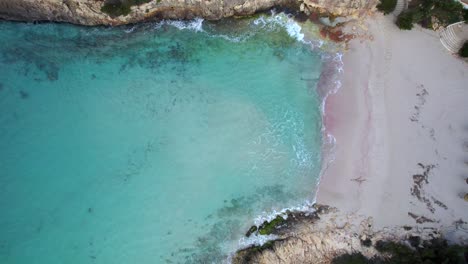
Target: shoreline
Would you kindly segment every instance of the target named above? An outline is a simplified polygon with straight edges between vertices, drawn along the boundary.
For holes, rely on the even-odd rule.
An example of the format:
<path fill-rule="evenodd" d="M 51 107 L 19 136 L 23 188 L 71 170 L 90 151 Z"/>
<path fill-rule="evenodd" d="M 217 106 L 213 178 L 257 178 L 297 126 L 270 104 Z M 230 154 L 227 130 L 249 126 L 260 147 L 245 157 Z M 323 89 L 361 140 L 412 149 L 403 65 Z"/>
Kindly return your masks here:
<path fill-rule="evenodd" d="M 362 246 L 362 241 L 371 238 L 372 245 L 381 240 L 409 244 L 412 236 L 428 242 L 435 234 L 451 243 L 468 246 L 468 207 L 461 194 L 468 191 L 465 181 L 466 161 L 468 157 L 468 120 L 463 114 L 468 112 L 466 83 L 468 79 L 468 64 L 447 52 L 440 42 L 437 33 L 417 27 L 411 31 L 401 31 L 394 25 L 392 17 L 377 13 L 366 20 L 351 22 L 345 26 L 346 33 L 355 34 L 343 56 L 344 68 L 340 78 L 342 86 L 337 93 L 331 93 L 326 101 L 323 119 L 324 135 L 331 135 L 337 140 L 333 155 L 334 161 L 323 168 L 315 202 L 337 209 L 326 215 L 318 215 L 306 224 L 293 221 L 277 226 L 279 238 L 263 246 L 254 246 L 238 251 L 233 263 L 294 263 L 298 262 L 331 263 L 330 253 L 335 256 L 358 252 L 369 258 L 379 256 L 377 251 Z"/>
<path fill-rule="evenodd" d="M 459 219 L 468 219 L 467 204 L 458 194 L 465 183 L 463 177 L 463 163 L 455 159 L 463 159 L 466 123 L 463 114 L 468 111 L 461 98 L 468 98 L 468 91 L 463 85 L 468 79 L 467 64 L 445 52 L 435 32 L 418 28 L 408 32 L 398 30 L 391 18 L 377 14 L 363 26 L 370 31 L 363 31 L 360 37 L 350 42 L 349 50 L 344 56 L 343 87 L 327 101 L 327 115 L 324 121 L 326 126 L 337 139 L 336 159 L 322 177 L 317 196 L 317 202 L 334 206 L 345 212 L 372 216 L 379 227 L 398 225 L 415 224 L 413 214 L 433 220 L 423 226 L 439 227 L 451 225 Z M 427 176 L 424 183 L 416 182 L 420 174 Z M 445 179 L 444 174 L 452 175 Z"/>
<path fill-rule="evenodd" d="M 445 52 L 435 33 L 418 27 L 409 32 L 398 31 L 390 16 L 384 17 L 380 14 L 374 14 L 372 18 L 365 21 L 353 21 L 346 25 L 346 32 L 358 36 L 349 42 L 349 50 L 343 55 L 344 67 L 340 77 L 341 85 L 337 90 L 325 91 L 322 114 L 323 130 L 323 162 L 314 202 L 332 206 L 331 214 L 316 217 L 305 212 L 297 212 L 301 221 L 290 223 L 295 225 L 283 233 L 278 241 L 282 243 L 288 239 L 300 238 L 299 234 L 313 240 L 309 244 L 297 245 L 298 240 L 287 245 L 291 248 L 297 247 L 297 252 L 285 251 L 292 256 L 317 243 L 307 233 L 313 226 L 320 232 L 329 236 L 334 229 L 346 230 L 336 236 L 330 236 L 330 245 L 336 242 L 336 250 L 343 250 L 342 237 L 355 233 L 359 234 L 358 238 L 345 243 L 362 243 L 362 236 L 381 234 L 381 238 L 391 238 L 390 233 L 396 232 L 395 239 L 403 241 L 410 235 L 430 236 L 423 230 L 435 230 L 454 243 L 468 244 L 468 232 L 458 228 L 467 225 L 468 213 L 467 206 L 460 194 L 468 191 L 464 182 L 468 154 L 468 121 L 462 114 L 468 112 L 466 101 L 468 90 L 463 85 L 468 81 L 467 64 Z M 274 252 L 281 252 L 280 244 L 273 244 Z M 377 253 L 361 248 L 369 257 Z M 405 226 L 410 226 L 417 231 L 406 232 Z M 314 220 L 307 220 L 310 215 Z"/>
<path fill-rule="evenodd" d="M 275 8 L 282 8 L 308 16 L 314 13 L 322 16 L 356 18 L 361 17 L 367 10 L 371 10 L 378 4 L 376 0 L 363 1 L 351 0 L 259 0 L 225 1 L 216 0 L 210 1 L 186 0 L 188 1 L 158 0 L 129 1 L 125 4 L 118 2 L 111 5 L 109 1 L 83 0 L 77 2 L 70 0 L 47 0 L 39 1 L 19 0 L 15 1 L 7 0 L 0 0 L 0 19 L 20 21 L 46 21 L 65 22 L 87 26 L 106 25 L 113 26 L 165 19 L 193 19 L 199 17 L 209 20 L 217 20 L 230 17 L 244 17 Z"/>

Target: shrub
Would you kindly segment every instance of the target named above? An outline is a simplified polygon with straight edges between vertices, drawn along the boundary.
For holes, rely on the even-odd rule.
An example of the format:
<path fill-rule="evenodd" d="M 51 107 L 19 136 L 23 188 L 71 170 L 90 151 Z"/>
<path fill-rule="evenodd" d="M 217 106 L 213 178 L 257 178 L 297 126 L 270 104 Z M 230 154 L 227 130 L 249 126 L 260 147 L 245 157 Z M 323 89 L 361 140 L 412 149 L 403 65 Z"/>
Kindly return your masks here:
<path fill-rule="evenodd" d="M 463 5 L 459 1 L 445 0 L 414 0 L 413 3 L 406 12 L 406 14 L 402 13 L 402 17 L 397 19 L 397 25 L 402 29 L 411 29 L 412 25 L 409 24 L 417 23 L 427 28 L 432 28 L 432 18 L 436 18 L 439 22 L 441 26 L 447 26 L 447 25 L 468 19 L 468 11 L 463 9 Z"/>
<path fill-rule="evenodd" d="M 131 11 L 130 6 L 119 3 L 117 4 L 108 4 L 106 3 L 101 9 L 101 11 L 111 16 L 111 17 L 115 17 L 123 15 L 128 15 L 130 12 Z"/>
<path fill-rule="evenodd" d="M 435 16 L 440 21 L 444 24 L 447 25 L 458 22 L 463 20 L 464 11 L 463 6 L 460 2 L 456 1 L 438 0 L 425 0 L 433 3 L 433 4 L 428 12 L 431 15 Z"/>
<path fill-rule="evenodd" d="M 385 14 L 388 14 L 394 11 L 395 8 L 397 3 L 397 0 L 380 0 L 380 2 L 377 6 L 377 9 Z"/>
<path fill-rule="evenodd" d="M 139 5 L 150 2 L 152 0 L 107 0 L 103 6 L 102 5 L 101 11 L 111 16 L 112 17 L 122 16 L 128 15 L 131 11 L 131 6 L 138 5 Z"/>
<path fill-rule="evenodd" d="M 464 57 L 462 58 L 467 58 L 468 56 L 468 41 L 465 41 L 464 45 L 462 47 L 459 51 L 459 56 Z"/>
<path fill-rule="evenodd" d="M 408 11 L 404 11 L 406 12 L 402 12 L 398 17 L 396 21 L 397 26 L 401 29 L 404 30 L 411 30 L 413 27 L 413 13 Z"/>

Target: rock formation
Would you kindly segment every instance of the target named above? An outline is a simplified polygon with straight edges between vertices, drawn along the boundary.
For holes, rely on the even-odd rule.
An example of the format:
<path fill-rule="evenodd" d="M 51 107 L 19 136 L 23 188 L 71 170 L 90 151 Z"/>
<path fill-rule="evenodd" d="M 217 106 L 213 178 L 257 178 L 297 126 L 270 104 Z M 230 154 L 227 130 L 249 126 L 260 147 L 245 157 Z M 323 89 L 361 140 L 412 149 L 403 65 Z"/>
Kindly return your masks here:
<path fill-rule="evenodd" d="M 344 255 L 358 254 L 369 259 L 380 257 L 388 257 L 377 249 L 377 245 L 382 242 L 391 243 L 401 243 L 416 247 L 412 241 L 416 239 L 418 243 L 441 237 L 441 233 L 435 229 L 404 226 L 374 231 L 372 219 L 361 216 L 340 214 L 336 209 L 325 206 L 316 205 L 317 212 L 307 215 L 303 212 L 289 213 L 285 223 L 278 225 L 275 231 L 271 233 L 279 238 L 260 246 L 252 246 L 239 251 L 233 256 L 232 263 L 239 264 L 258 263 L 256 264 L 307 263 L 313 264 L 324 263 L 331 263 L 338 257 Z M 345 261 L 339 263 L 350 263 Z"/>
<path fill-rule="evenodd" d="M 100 10 L 106 2 L 103 0 L 0 0 L 0 18 L 11 20 L 28 21 L 49 21 L 66 22 L 83 25 L 116 25 L 127 24 L 157 19 L 190 19 L 196 17 L 201 17 L 212 20 L 216 20 L 226 17 L 249 15 L 253 14 L 258 11 L 266 10 L 275 6 L 285 6 L 297 2 L 293 0 L 231 0 L 227 1 L 213 0 L 209 1 L 197 0 L 154 0 L 144 4 L 131 6 L 131 12 L 127 15 L 112 17 Z"/>
<path fill-rule="evenodd" d="M 137 4 L 131 6 L 128 14 L 116 16 L 112 16 L 102 11 L 102 7 L 110 1 L 130 1 L 128 0 L 0 0 L 0 18 L 9 20 L 26 21 L 46 21 L 65 22 L 83 25 L 115 25 L 128 24 L 151 20 L 168 19 L 190 19 L 196 17 L 201 17 L 211 20 L 215 20 L 227 17 L 244 16 L 276 7 L 284 7 L 293 10 L 301 10 L 307 14 L 319 12 L 333 17 L 344 16 L 359 17 L 375 6 L 375 0 L 250 0 L 153 0 L 141 1 Z"/>

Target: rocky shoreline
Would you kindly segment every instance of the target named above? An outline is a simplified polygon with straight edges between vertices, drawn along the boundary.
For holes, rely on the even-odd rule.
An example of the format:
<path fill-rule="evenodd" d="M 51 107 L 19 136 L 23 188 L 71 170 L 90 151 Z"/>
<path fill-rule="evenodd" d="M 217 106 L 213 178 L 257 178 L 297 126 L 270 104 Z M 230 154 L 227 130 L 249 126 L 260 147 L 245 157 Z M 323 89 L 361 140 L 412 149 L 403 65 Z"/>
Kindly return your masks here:
<path fill-rule="evenodd" d="M 262 245 L 254 245 L 238 251 L 232 258 L 232 264 L 261 263 L 269 264 L 276 263 L 424 263 L 464 263 L 468 258 L 466 254 L 468 247 L 456 245 L 449 245 L 443 237 L 443 233 L 435 228 L 412 226 L 404 226 L 374 230 L 372 217 L 342 214 L 336 208 L 315 204 L 315 213 L 297 212 L 289 212 L 261 225 L 256 232 L 261 233 L 262 228 L 268 227 L 269 232 L 263 233 L 279 237 Z M 278 222 L 278 218 L 284 219 Z"/>
<path fill-rule="evenodd" d="M 44 21 L 63 22 L 89 26 L 108 25 L 112 26 L 164 19 L 189 19 L 200 17 L 210 20 L 218 20 L 223 18 L 248 16 L 277 7 L 305 13 L 306 15 L 317 14 L 333 19 L 338 17 L 357 18 L 363 16 L 370 10 L 375 8 L 377 0 L 232 0 L 228 1 L 214 0 L 209 1 L 193 0 L 180 1 L 170 0 L 45 0 L 38 1 L 21 0 L 0 0 L 0 19 L 31 22 L 38 21 Z M 123 14 L 113 15 L 103 6 L 117 3 L 119 6 L 121 2 L 134 1 L 127 5 L 128 13 L 120 12 Z"/>
<path fill-rule="evenodd" d="M 232 258 L 232 264 L 249 263 L 337 263 L 378 263 L 468 263 L 467 246 L 448 245 L 441 230 L 434 227 L 424 227 L 416 220 L 415 226 L 403 225 L 386 228 L 373 227 L 374 218 L 366 216 L 341 212 L 335 208 L 322 205 L 315 205 L 315 212 L 289 212 L 259 226 L 253 226 L 247 231 L 246 236 L 273 235 L 277 238 L 262 245 L 255 245 L 239 250 Z M 108 25 L 113 26 L 165 19 L 189 19 L 200 17 L 210 20 L 218 20 L 223 18 L 248 16 L 277 7 L 304 14 L 306 18 L 316 21 L 321 17 L 334 26 L 337 22 L 363 18 L 374 11 L 377 0 L 237 0 L 227 1 L 213 0 L 209 1 L 193 0 L 180 1 L 168 0 L 156 0 L 144 1 L 140 4 L 130 6 L 129 14 L 111 15 L 103 10 L 104 5 L 113 0 L 42 0 L 38 1 L 24 0 L 0 0 L 0 19 L 31 22 L 38 21 L 63 22 L 88 26 Z M 324 31 L 327 35 L 331 40 L 330 32 Z"/>

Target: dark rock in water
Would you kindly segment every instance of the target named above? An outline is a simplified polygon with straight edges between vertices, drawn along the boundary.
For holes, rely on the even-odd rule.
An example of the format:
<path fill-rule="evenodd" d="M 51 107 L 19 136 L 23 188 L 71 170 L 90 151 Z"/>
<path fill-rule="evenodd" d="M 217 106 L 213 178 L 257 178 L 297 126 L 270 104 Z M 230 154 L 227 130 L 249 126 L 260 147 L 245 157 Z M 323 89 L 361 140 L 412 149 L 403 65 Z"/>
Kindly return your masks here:
<path fill-rule="evenodd" d="M 30 95 L 26 92 L 21 90 L 20 92 L 19 90 L 20 98 L 23 99 L 27 99 L 29 96 Z"/>
<path fill-rule="evenodd" d="M 56 70 L 52 70 L 47 72 L 47 77 L 49 81 L 54 81 L 58 80 L 59 76 L 58 78 L 58 71 Z"/>
<path fill-rule="evenodd" d="M 319 219 L 319 214 L 325 214 L 331 211 L 332 209 L 331 207 L 323 205 L 314 205 L 316 212 L 306 212 L 294 211 L 286 210 L 286 216 L 282 215 L 277 215 L 273 220 L 269 221 L 264 221 L 259 227 L 253 226 L 247 231 L 246 236 L 248 237 L 256 232 L 261 235 L 268 235 L 272 234 L 277 235 L 281 235 L 287 233 L 290 228 L 300 223 L 311 223 Z"/>
<path fill-rule="evenodd" d="M 247 232 L 245 236 L 248 237 L 250 237 L 250 235 L 257 231 L 257 226 L 253 225 Z"/>

